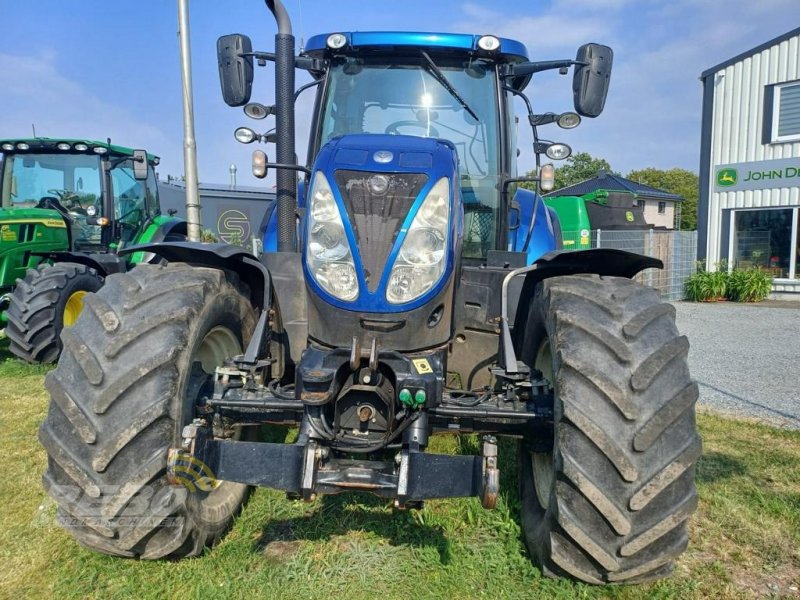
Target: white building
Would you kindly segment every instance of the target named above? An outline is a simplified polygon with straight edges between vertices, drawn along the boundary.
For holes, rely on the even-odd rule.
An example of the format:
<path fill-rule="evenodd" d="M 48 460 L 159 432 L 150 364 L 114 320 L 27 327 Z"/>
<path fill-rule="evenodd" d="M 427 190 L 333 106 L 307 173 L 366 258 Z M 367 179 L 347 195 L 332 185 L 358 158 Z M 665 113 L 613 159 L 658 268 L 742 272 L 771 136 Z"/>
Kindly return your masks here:
<path fill-rule="evenodd" d="M 698 255 L 710 270 L 723 260 L 731 267 L 758 267 L 773 275 L 775 292 L 800 294 L 800 240 L 798 236 L 800 204 L 800 27 L 706 71 L 700 76 L 704 86 L 698 224 Z"/>

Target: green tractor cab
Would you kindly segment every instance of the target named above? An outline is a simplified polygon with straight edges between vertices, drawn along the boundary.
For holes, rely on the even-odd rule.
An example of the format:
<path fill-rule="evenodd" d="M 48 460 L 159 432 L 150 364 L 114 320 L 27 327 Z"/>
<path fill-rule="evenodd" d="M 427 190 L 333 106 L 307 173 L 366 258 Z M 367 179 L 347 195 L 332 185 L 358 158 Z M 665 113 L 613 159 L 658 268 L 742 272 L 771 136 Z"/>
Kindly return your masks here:
<path fill-rule="evenodd" d="M 60 353 L 60 330 L 73 325 L 82 309 L 84 296 L 99 289 L 108 274 L 126 271 L 133 264 L 152 260 L 154 256 L 141 253 L 125 258 L 116 253 L 130 244 L 185 239 L 185 222 L 161 215 L 154 168 L 159 158 L 143 151 L 96 141 L 35 138 L 26 139 L 0 140 L 3 159 L 0 171 L 0 326 L 4 326 L 13 354 L 30 362 L 54 362 Z"/>

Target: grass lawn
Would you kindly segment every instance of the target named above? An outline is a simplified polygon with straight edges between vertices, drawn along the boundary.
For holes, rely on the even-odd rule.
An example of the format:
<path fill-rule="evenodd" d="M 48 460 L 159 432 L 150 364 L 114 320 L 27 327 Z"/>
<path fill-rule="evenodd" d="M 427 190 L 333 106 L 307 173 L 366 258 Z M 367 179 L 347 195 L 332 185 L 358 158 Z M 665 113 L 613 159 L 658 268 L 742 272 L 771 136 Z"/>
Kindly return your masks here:
<path fill-rule="evenodd" d="M 8 357 L 6 341 L 0 339 L 0 445 L 4 459 L 0 465 L 0 598 L 183 598 L 379 598 L 385 599 L 458 598 L 687 598 L 796 597 L 800 586 L 800 434 L 705 414 L 698 417 L 706 453 L 699 463 L 697 476 L 701 499 L 699 511 L 691 523 L 692 541 L 671 578 L 652 585 L 625 587 L 592 587 L 561 580 L 544 579 L 528 559 L 520 537 L 514 443 L 505 442 L 501 449 L 502 496 L 496 511 L 484 511 L 477 500 L 430 501 L 422 511 L 395 512 L 379 499 L 363 495 L 326 497 L 309 504 L 287 501 L 281 492 L 257 489 L 224 542 L 199 558 L 175 562 L 142 562 L 110 558 L 82 549 L 54 523 L 55 508 L 42 491 L 40 481 L 46 458 L 36 439 L 38 426 L 45 415 L 47 400 L 42 384 L 47 368 L 26 366 Z M 475 438 L 443 437 L 434 439 L 433 451 L 472 451 Z"/>

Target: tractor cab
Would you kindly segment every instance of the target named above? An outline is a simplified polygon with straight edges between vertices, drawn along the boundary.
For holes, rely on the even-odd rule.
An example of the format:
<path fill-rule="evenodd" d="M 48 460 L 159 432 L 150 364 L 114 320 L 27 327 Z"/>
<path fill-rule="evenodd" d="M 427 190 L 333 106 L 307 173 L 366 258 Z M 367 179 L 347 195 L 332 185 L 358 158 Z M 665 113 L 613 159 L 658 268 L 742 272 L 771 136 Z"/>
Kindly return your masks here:
<path fill-rule="evenodd" d="M 355 32 L 311 37 L 306 49 L 307 55 L 327 61 L 328 68 L 318 94 L 315 125 L 312 132 L 309 163 L 324 144 L 338 136 L 361 133 L 415 136 L 449 140 L 457 151 L 465 220 L 462 255 L 471 258 L 485 258 L 489 249 L 496 249 L 501 238 L 500 195 L 503 177 L 513 172 L 512 132 L 508 93 L 503 87 L 499 71 L 506 65 L 527 60 L 525 47 L 511 40 L 460 34 L 388 33 Z"/>
<path fill-rule="evenodd" d="M 145 180 L 137 179 L 134 173 L 133 150 L 104 143 L 76 140 L 67 141 L 36 138 L 29 140 L 9 140 L 0 142 L 5 158 L 0 178 L 0 200 L 5 217 L 19 216 L 22 209 L 40 209 L 49 211 L 49 215 L 66 223 L 70 238 L 69 249 L 76 251 L 101 252 L 132 241 L 143 228 L 147 219 L 158 213 L 158 200 L 155 174 L 152 168 L 158 161 L 157 157 L 148 156 L 149 167 Z"/>

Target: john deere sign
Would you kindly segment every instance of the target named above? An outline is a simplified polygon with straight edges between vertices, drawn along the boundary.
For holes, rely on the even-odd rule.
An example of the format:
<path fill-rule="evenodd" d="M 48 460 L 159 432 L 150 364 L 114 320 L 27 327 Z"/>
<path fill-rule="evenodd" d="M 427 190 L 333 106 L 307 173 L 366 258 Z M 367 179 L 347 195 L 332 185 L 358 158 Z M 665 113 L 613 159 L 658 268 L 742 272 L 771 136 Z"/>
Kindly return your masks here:
<path fill-rule="evenodd" d="M 715 192 L 754 190 L 777 188 L 800 187 L 800 158 L 784 159 L 723 165 L 717 166 L 715 174 Z"/>

